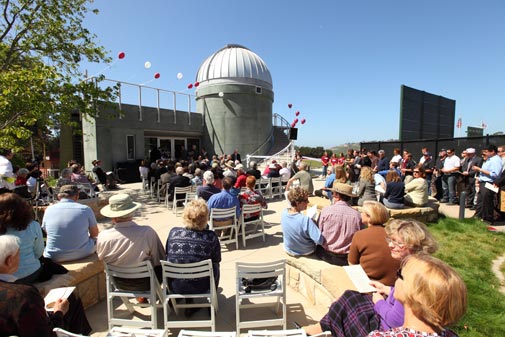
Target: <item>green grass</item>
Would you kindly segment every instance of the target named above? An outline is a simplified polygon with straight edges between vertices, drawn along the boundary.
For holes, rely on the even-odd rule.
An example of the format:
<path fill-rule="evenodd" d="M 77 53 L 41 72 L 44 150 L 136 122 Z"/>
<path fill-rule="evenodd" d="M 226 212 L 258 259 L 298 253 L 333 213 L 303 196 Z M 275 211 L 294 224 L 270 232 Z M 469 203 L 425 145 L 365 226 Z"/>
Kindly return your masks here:
<path fill-rule="evenodd" d="M 442 218 L 435 224 L 430 224 L 430 229 L 438 240 L 440 246 L 439 250 L 435 255 L 454 267 L 462 276 L 468 288 L 468 309 L 466 314 L 453 329 L 461 337 L 505 336 L 505 294 L 499 293 L 500 282 L 491 269 L 492 263 L 497 257 L 505 254 L 505 234 L 488 232 L 486 226 L 479 221 L 469 219 L 461 221 L 457 219 Z M 501 270 L 505 269 L 503 265 Z"/>

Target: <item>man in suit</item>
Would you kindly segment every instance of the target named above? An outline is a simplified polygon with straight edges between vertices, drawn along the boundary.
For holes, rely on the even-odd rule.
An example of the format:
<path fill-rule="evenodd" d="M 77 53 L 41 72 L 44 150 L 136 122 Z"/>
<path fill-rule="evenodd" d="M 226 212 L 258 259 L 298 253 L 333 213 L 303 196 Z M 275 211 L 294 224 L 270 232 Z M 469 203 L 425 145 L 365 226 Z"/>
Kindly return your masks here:
<path fill-rule="evenodd" d="M 466 151 L 466 159 L 463 164 L 461 170 L 461 174 L 463 178 L 463 182 L 465 186 L 466 198 L 466 203 L 465 207 L 474 210 L 475 208 L 474 201 L 476 193 L 475 186 L 475 182 L 477 171 L 473 170 L 473 166 L 481 167 L 483 162 L 482 158 L 480 156 L 476 156 L 476 150 L 473 148 L 467 148 Z"/>
<path fill-rule="evenodd" d="M 171 202 L 174 198 L 174 191 L 175 187 L 186 187 L 191 185 L 191 180 L 187 177 L 183 176 L 184 172 L 184 167 L 180 166 L 176 168 L 176 174 L 170 177 L 168 188 L 168 198 Z"/>

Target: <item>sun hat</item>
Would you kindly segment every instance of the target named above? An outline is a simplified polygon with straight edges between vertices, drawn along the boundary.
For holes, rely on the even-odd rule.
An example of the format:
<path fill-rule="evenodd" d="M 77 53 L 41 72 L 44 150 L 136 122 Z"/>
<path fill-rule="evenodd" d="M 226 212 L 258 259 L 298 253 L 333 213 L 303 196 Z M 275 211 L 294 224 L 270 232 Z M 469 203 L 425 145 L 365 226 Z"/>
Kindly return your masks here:
<path fill-rule="evenodd" d="M 110 218 L 116 218 L 123 217 L 132 213 L 141 207 L 141 203 L 135 202 L 133 200 L 128 194 L 120 193 L 122 194 L 117 194 L 109 198 L 109 204 L 101 209 L 100 212 L 103 216 Z"/>
<path fill-rule="evenodd" d="M 236 171 L 240 170 L 244 170 L 244 166 L 242 164 L 238 164 L 235 166 L 235 170 L 238 170 Z"/>
<path fill-rule="evenodd" d="M 350 185 L 342 183 L 335 183 L 332 188 L 331 191 L 336 193 L 346 195 L 350 197 L 354 197 L 357 196 L 352 193 L 353 187 Z"/>
<path fill-rule="evenodd" d="M 226 162 L 225 165 L 230 168 L 234 169 L 235 167 L 235 162 L 234 164 L 233 160 L 230 160 Z"/>

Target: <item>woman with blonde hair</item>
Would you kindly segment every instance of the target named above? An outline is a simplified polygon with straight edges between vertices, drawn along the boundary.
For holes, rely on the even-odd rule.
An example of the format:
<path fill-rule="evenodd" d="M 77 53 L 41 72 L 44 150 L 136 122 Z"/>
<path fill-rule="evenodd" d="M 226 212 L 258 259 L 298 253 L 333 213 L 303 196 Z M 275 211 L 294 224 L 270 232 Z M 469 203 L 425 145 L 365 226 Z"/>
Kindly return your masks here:
<path fill-rule="evenodd" d="M 375 189 L 375 183 L 372 168 L 366 166 L 361 169 L 359 178 L 357 194 L 359 198 L 357 202 L 358 206 L 362 206 L 365 200 L 377 200 Z"/>
<path fill-rule="evenodd" d="M 349 264 L 360 264 L 363 268 L 370 279 L 378 281 L 388 286 L 393 286 L 396 279 L 396 272 L 400 266 L 400 261 L 392 257 L 388 244 L 385 239 L 387 235 L 383 225 L 389 220 L 389 214 L 385 206 L 376 201 L 365 201 L 360 211 L 363 224 L 369 226 L 366 229 L 356 232 L 353 237 L 348 258 Z"/>
<path fill-rule="evenodd" d="M 399 327 L 393 328 L 387 331 L 381 331 L 377 330 L 370 333 L 368 337 L 435 337 L 440 336 L 451 337 L 457 335 L 446 328 L 458 322 L 465 313 L 467 306 L 467 287 L 458 273 L 442 261 L 429 255 L 423 254 L 409 256 L 405 261 L 402 267 L 398 272 L 398 278 L 396 282 L 396 291 L 395 296 L 398 302 L 402 303 L 405 310 L 404 323 Z"/>
<path fill-rule="evenodd" d="M 185 227 L 173 227 L 169 233 L 166 243 L 166 260 L 175 263 L 191 263 L 211 259 L 216 287 L 218 286 L 220 274 L 221 250 L 219 239 L 214 231 L 207 229 L 209 214 L 207 203 L 202 198 L 188 203 L 184 209 L 183 214 L 183 220 Z M 186 280 L 182 279 L 172 280 L 169 285 L 173 292 L 187 294 L 202 293 L 208 291 L 210 287 L 210 283 L 207 278 Z"/>
<path fill-rule="evenodd" d="M 371 281 L 371 285 L 378 290 L 371 295 L 349 290 L 345 291 L 339 299 L 332 303 L 327 314 L 317 323 L 303 328 L 307 333 L 313 335 L 326 331 L 331 331 L 333 337 L 365 337 L 372 331 L 380 329 L 385 330 L 402 326 L 405 314 L 403 306 L 395 297 L 395 288 L 383 284 L 377 281 Z M 414 220 L 395 219 L 386 224 L 386 235 L 385 240 L 388 244 L 391 255 L 395 260 L 403 261 L 408 255 L 423 254 L 431 254 L 437 250 L 437 243 L 424 224 Z"/>

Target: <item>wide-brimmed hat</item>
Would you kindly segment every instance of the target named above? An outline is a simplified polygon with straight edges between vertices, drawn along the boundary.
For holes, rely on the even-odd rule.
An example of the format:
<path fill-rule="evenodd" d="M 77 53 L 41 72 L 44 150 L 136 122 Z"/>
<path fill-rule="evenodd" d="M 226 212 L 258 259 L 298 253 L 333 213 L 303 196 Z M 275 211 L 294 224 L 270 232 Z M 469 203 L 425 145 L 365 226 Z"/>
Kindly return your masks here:
<path fill-rule="evenodd" d="M 226 166 L 233 169 L 235 168 L 235 162 L 234 164 L 233 160 L 230 160 L 226 162 L 225 165 Z"/>
<path fill-rule="evenodd" d="M 123 194 L 117 194 L 109 198 L 109 204 L 101 209 L 100 212 L 103 216 L 110 218 L 116 218 L 123 217 L 132 213 L 141 207 L 141 203 L 134 202 L 132 198 L 127 194 L 121 193 Z"/>
<path fill-rule="evenodd" d="M 335 193 L 346 195 L 350 197 L 354 197 L 357 196 L 352 193 L 353 187 L 350 185 L 343 183 L 335 183 L 332 188 L 331 191 Z"/>

